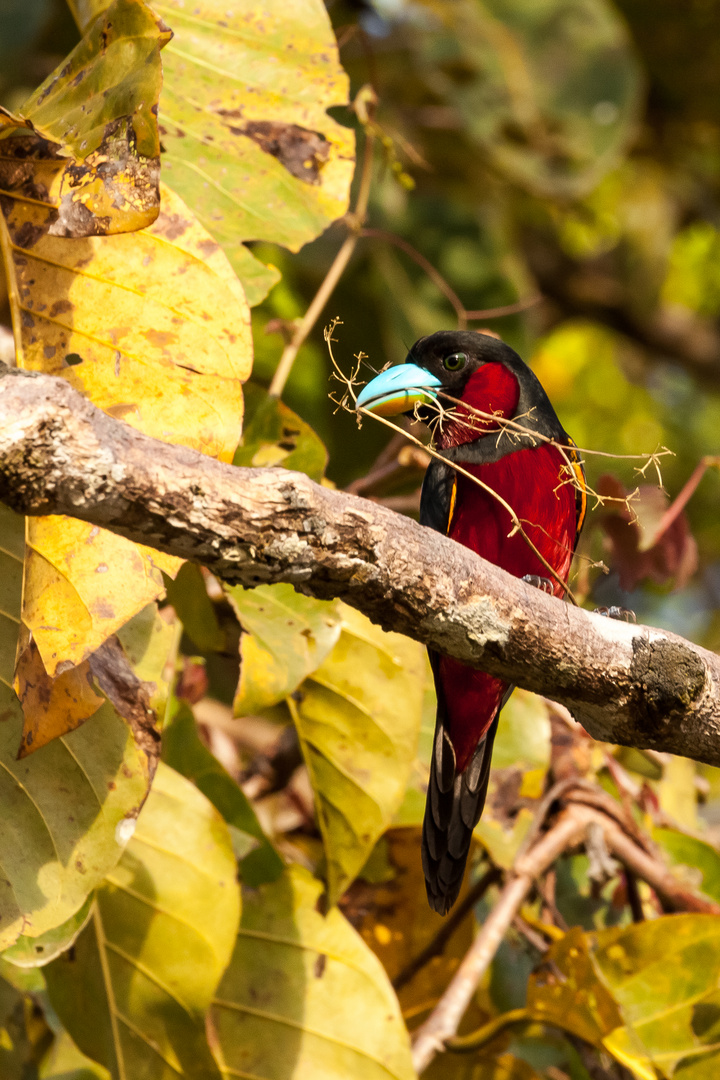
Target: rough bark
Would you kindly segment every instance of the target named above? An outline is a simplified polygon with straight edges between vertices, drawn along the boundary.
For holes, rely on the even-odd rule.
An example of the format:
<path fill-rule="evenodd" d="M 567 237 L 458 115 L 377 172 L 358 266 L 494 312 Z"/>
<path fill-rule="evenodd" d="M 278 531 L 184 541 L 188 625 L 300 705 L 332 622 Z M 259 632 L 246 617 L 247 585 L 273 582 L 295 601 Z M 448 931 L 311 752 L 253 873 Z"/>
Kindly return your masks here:
<path fill-rule="evenodd" d="M 677 753 L 720 766 L 720 658 L 666 631 L 617 622 L 573 607 L 523 583 L 446 538 L 390 510 L 357 497 L 321 487 L 302 474 L 280 469 L 238 469 L 185 448 L 158 442 L 99 411 L 60 378 L 7 370 L 0 379 L 0 501 L 25 514 L 68 514 L 156 548 L 206 565 L 221 579 L 251 587 L 264 582 L 288 582 L 316 597 L 340 597 L 386 628 L 399 631 L 452 656 L 564 703 L 594 737 L 612 742 Z"/>

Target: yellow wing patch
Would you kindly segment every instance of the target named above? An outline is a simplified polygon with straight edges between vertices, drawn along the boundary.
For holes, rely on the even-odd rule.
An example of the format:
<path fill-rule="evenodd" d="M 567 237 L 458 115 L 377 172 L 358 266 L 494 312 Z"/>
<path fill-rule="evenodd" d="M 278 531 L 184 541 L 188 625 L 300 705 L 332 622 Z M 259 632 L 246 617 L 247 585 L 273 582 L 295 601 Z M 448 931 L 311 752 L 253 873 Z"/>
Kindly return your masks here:
<path fill-rule="evenodd" d="M 576 490 L 577 511 L 576 534 L 579 535 L 586 516 L 587 506 L 587 490 L 584 470 L 581 458 L 572 439 L 569 439 L 569 453 L 570 463 L 575 475 L 577 481 Z"/>
<path fill-rule="evenodd" d="M 453 474 L 453 479 L 450 500 L 450 504 L 446 529 L 446 534 L 449 534 L 455 508 L 457 496 L 457 474 Z"/>

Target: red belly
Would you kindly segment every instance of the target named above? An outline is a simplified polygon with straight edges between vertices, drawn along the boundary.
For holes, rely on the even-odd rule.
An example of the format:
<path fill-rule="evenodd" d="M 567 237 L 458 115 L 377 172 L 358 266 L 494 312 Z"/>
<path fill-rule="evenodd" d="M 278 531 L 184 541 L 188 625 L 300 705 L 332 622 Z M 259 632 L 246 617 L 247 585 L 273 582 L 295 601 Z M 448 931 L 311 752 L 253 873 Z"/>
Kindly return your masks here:
<path fill-rule="evenodd" d="M 509 454 L 496 463 L 485 465 L 459 464 L 499 494 L 514 509 L 531 541 L 563 581 L 567 580 L 576 538 L 575 490 L 564 470 L 565 460 L 557 449 L 547 444 Z M 455 509 L 449 528 L 450 537 L 518 578 L 530 574 L 547 578 L 551 575 L 518 532 L 511 537 L 512 522 L 508 511 L 491 495 L 468 478 L 458 474 Z M 439 664 L 440 677 L 448 710 L 449 732 L 456 754 L 458 770 L 465 769 L 479 740 L 490 726 L 509 683 L 467 667 L 450 658 L 442 657 Z M 554 581 L 554 595 L 563 596 L 562 587 Z"/>

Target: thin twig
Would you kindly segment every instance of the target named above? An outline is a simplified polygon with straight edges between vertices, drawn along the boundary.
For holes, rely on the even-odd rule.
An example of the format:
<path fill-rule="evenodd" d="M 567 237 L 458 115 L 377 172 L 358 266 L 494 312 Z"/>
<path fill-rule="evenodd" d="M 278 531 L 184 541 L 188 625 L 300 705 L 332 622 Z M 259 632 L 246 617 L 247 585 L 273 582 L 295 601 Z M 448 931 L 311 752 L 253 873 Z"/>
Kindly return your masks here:
<path fill-rule="evenodd" d="M 355 210 L 346 220 L 353 230 L 342 245 L 302 320 L 298 325 L 291 340 L 285 347 L 269 387 L 269 395 L 280 398 L 282 394 L 299 350 L 328 302 L 353 253 L 360 236 L 360 228 L 366 217 L 372 177 L 375 136 L 372 130 L 366 126 L 365 141 L 361 176 Z"/>
<path fill-rule="evenodd" d="M 405 239 L 385 230 L 373 228 L 366 228 L 360 233 L 363 237 L 380 239 L 397 247 L 410 257 L 425 273 L 449 302 L 455 311 L 459 330 L 467 329 L 467 313 L 460 299 L 446 280 L 424 256 Z"/>
<path fill-rule="evenodd" d="M 417 1073 L 423 1073 L 438 1051 L 444 1050 L 445 1040 L 454 1035 L 480 980 L 491 963 L 504 936 L 537 877 L 544 873 L 562 852 L 576 844 L 584 834 L 586 823 L 574 807 L 564 812 L 553 828 L 539 839 L 535 846 L 517 861 L 512 875 L 508 880 L 495 907 L 488 917 L 437 1006 L 416 1034 L 413 1045 L 413 1063 Z"/>
<path fill-rule="evenodd" d="M 660 860 L 642 849 L 616 822 L 611 820 L 602 813 L 587 807 L 574 806 L 573 810 L 589 824 L 595 820 L 602 826 L 608 848 L 615 857 L 634 874 L 651 886 L 665 906 L 675 911 L 686 911 L 720 915 L 720 905 L 699 895 L 678 880 Z"/>
<path fill-rule="evenodd" d="M 461 406 L 464 412 L 475 415 L 483 421 L 491 421 L 504 431 L 527 435 L 562 451 L 573 449 L 582 455 L 609 458 L 620 460 L 638 460 L 645 461 L 642 471 L 652 464 L 658 469 L 658 459 L 665 456 L 675 456 L 673 452 L 663 445 L 651 453 L 631 454 L 619 454 L 581 447 L 573 443 L 571 448 L 552 437 L 519 423 L 519 419 L 506 418 L 483 410 L 451 395 L 444 390 L 437 390 L 438 396 L 457 406 Z M 622 499 L 618 497 L 602 496 L 586 486 L 586 491 L 601 502 L 620 502 L 627 503 L 634 493 Z M 486 422 L 474 429 L 489 435 Z M 720 459 L 711 458 L 707 459 L 713 464 Z M 660 474 L 658 486 L 662 486 L 662 478 Z M 473 428 L 465 420 L 466 426 Z"/>
<path fill-rule="evenodd" d="M 466 310 L 465 313 L 467 319 L 471 321 L 480 321 L 486 319 L 498 318 L 520 313 L 537 304 L 543 299 L 542 295 L 539 293 L 513 303 L 489 309 L 473 310 Z"/>
<path fill-rule="evenodd" d="M 549 951 L 549 946 L 542 934 L 532 927 L 520 913 L 517 913 L 513 921 L 513 925 L 519 934 L 521 934 L 535 951 L 544 956 Z"/>
<path fill-rule="evenodd" d="M 362 230 L 361 236 L 382 240 L 397 247 L 410 257 L 422 270 L 449 302 L 455 311 L 459 330 L 466 330 L 468 321 L 478 321 L 506 316 L 519 313 L 538 303 L 542 298 L 540 293 L 508 305 L 482 310 L 467 310 L 460 299 L 445 278 L 428 259 L 404 238 L 386 230 L 374 228 L 367 228 Z"/>
<path fill-rule="evenodd" d="M 573 605 L 580 606 L 572 590 L 540 552 L 523 528 L 523 523 L 514 510 L 493 488 L 457 463 L 449 460 L 430 446 L 424 444 L 409 432 L 404 432 L 384 417 L 363 407 L 358 407 L 354 384 L 358 368 L 363 358 L 361 353 L 356 358 L 359 364 L 350 376 L 345 375 L 335 359 L 332 347 L 334 330 L 342 321 L 336 318 L 325 328 L 324 336 L 336 378 L 346 386 L 346 392 L 340 400 L 333 398 L 339 406 L 380 423 L 422 449 L 431 456 L 441 461 L 476 484 L 499 503 L 509 513 L 513 527 L 508 536 L 517 532 Z M 532 437 L 556 445 L 563 455 L 568 476 L 568 482 L 573 482 L 574 465 L 566 453 L 578 448 L 564 446 L 555 440 L 523 427 L 514 421 L 485 413 L 472 406 L 467 406 L 462 402 L 457 402 L 464 408 L 499 424 L 501 429 L 510 428 L 519 429 Z M 593 495 L 600 503 L 606 498 L 590 490 L 585 486 L 583 490 Z M 629 508 L 630 495 L 621 502 Z M 441 390 L 440 395 L 455 400 Z M 352 411 L 349 402 L 350 398 L 354 404 Z M 659 456 L 656 452 L 651 458 Z M 663 453 L 670 453 L 663 448 Z"/>
<path fill-rule="evenodd" d="M 492 867 L 472 886 L 462 901 L 456 907 L 427 945 L 414 957 L 408 963 L 393 980 L 393 987 L 397 992 L 403 987 L 433 958 L 442 953 L 446 944 L 458 926 L 490 887 L 501 879 L 502 875 L 498 868 Z"/>
<path fill-rule="evenodd" d="M 645 921 L 645 917 L 640 896 L 637 879 L 632 870 L 625 866 L 624 873 L 628 903 L 635 923 L 640 923 Z"/>

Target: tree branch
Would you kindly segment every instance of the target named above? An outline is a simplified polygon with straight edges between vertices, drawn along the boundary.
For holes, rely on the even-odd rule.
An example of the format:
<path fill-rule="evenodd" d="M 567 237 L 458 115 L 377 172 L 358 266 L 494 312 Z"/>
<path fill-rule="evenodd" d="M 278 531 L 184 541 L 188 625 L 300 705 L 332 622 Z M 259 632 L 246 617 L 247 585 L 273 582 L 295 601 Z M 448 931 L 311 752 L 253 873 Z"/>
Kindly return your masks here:
<path fill-rule="evenodd" d="M 264 582 L 288 582 L 317 597 L 340 597 L 387 629 L 399 631 L 453 657 L 565 704 L 594 737 L 616 743 L 668 751 L 720 766 L 720 658 L 670 633 L 614 621 L 572 607 L 522 582 L 446 538 L 377 504 L 317 485 L 304 475 L 281 469 L 241 469 L 215 461 L 195 451 L 157 441 L 102 413 L 60 378 L 11 370 L 0 376 L 0 500 L 23 514 L 68 514 L 147 545 L 204 564 L 223 580 L 251 587 Z"/>

